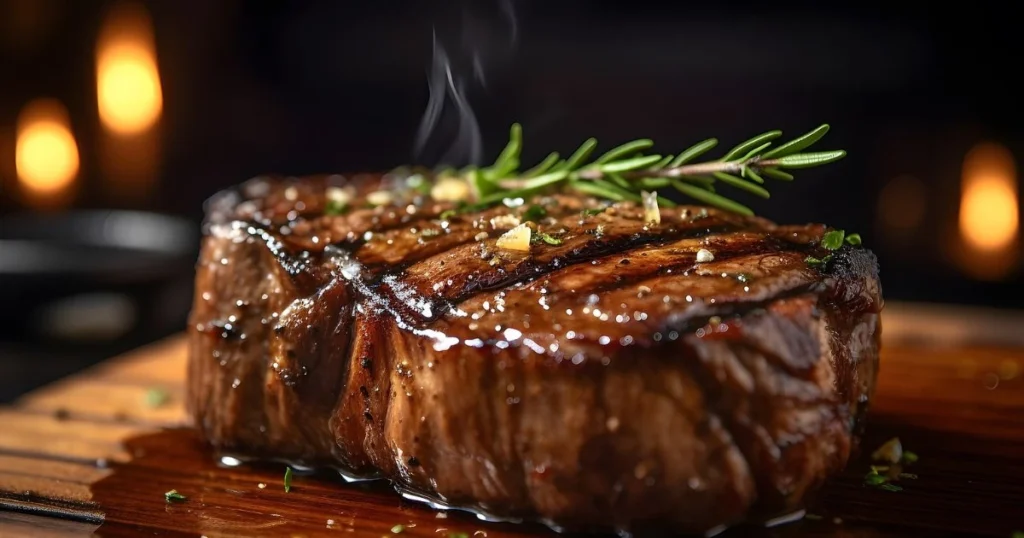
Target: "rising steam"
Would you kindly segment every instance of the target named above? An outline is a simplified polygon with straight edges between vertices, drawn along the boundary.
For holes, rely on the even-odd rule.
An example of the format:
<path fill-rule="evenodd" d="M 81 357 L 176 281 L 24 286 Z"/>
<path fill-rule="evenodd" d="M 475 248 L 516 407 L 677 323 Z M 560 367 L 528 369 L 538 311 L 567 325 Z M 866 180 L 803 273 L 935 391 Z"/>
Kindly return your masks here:
<path fill-rule="evenodd" d="M 517 43 L 519 30 L 511 0 L 498 0 L 498 10 L 504 30 L 496 30 L 486 19 L 463 8 L 459 47 L 446 49 L 439 38 L 436 26 L 432 34 L 432 53 L 431 68 L 428 73 L 428 102 L 418 129 L 414 145 L 414 153 L 417 160 L 423 162 L 430 144 L 437 144 L 439 136 L 452 139 L 437 161 L 440 165 L 480 165 L 483 151 L 482 137 L 477 119 L 469 100 L 469 93 L 472 89 L 488 87 L 485 66 L 493 66 L 495 55 L 500 52 L 510 53 Z M 454 50 L 454 59 L 447 50 Z M 451 128 L 455 129 L 454 136 L 450 136 Z"/>

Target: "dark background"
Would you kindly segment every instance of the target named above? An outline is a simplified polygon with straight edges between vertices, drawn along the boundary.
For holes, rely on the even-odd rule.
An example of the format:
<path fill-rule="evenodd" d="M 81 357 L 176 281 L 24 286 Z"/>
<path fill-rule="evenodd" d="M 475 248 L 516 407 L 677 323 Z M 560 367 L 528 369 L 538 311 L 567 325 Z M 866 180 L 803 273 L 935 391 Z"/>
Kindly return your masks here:
<path fill-rule="evenodd" d="M 96 39 L 110 4 L 96 1 L 0 0 L 0 212 L 10 220 L 33 212 L 19 196 L 13 171 L 14 126 L 19 110 L 34 97 L 54 96 L 68 107 L 81 158 L 78 194 L 64 211 L 95 208 L 137 209 L 175 216 L 192 225 L 200 222 L 203 201 L 213 192 L 265 172 L 292 174 L 385 169 L 410 161 L 434 166 L 445 155 L 461 164 L 473 158 L 472 145 L 455 141 L 458 122 L 469 117 L 447 102 L 440 127 L 420 152 L 413 151 L 426 106 L 436 37 L 479 129 L 481 157 L 494 158 L 514 121 L 524 124 L 526 160 L 542 158 L 550 150 L 570 151 L 586 137 L 595 136 L 607 147 L 631 138 L 651 137 L 668 153 L 712 135 L 727 145 L 776 127 L 792 136 L 826 122 L 833 126 L 820 149 L 846 148 L 850 155 L 835 166 L 801 172 L 792 184 L 774 183 L 770 202 L 736 196 L 766 217 L 787 222 L 821 221 L 859 233 L 880 258 L 887 299 L 984 305 L 1005 308 L 1024 306 L 1024 283 L 1018 242 L 1015 267 L 994 278 L 978 279 L 953 257 L 962 160 L 974 143 L 1000 142 L 1024 164 L 1024 108 L 1020 104 L 1018 19 L 992 2 L 928 5 L 716 2 L 711 5 L 640 1 L 273 1 L 172 1 L 143 3 L 152 17 L 163 92 L 163 111 L 158 128 L 160 153 L 148 196 L 129 198 L 103 187 L 94 72 Z M 112 342 L 56 342 L 11 323 L 0 335 L 0 401 L 109 354 L 179 330 L 183 326 L 193 252 L 185 252 L 185 261 L 132 288 L 137 300 L 170 311 Z M 922 187 L 888 203 L 920 209 L 921 217 L 910 229 L 888 230 L 881 207 L 891 180 L 910 176 Z M 39 298 L 18 283 L 22 293 L 4 295 L 8 312 L 31 313 Z M 119 279 L 80 283 L 83 287 L 118 288 Z"/>

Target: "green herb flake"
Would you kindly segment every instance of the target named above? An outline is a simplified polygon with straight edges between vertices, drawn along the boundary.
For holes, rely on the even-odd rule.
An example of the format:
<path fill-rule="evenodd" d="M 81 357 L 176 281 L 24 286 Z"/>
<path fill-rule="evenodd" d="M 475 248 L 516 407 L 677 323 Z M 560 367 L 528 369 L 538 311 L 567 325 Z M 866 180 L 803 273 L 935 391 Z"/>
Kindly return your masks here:
<path fill-rule="evenodd" d="M 333 216 L 340 215 L 347 213 L 349 208 L 347 204 L 341 202 L 336 200 L 329 200 L 325 207 L 324 214 Z"/>
<path fill-rule="evenodd" d="M 909 451 L 904 451 L 902 457 L 902 462 L 908 464 L 912 464 L 918 461 L 919 457 L 916 453 Z"/>
<path fill-rule="evenodd" d="M 549 245 L 557 246 L 562 244 L 563 240 L 559 238 L 554 237 L 546 233 L 541 232 L 537 232 L 532 235 L 532 239 L 536 242 L 541 242 L 545 243 Z"/>
<path fill-rule="evenodd" d="M 827 255 L 822 258 L 818 258 L 811 256 L 806 257 L 805 261 L 809 266 L 816 267 L 823 267 L 831 261 L 832 257 L 831 255 Z"/>
<path fill-rule="evenodd" d="M 448 538 L 469 538 L 469 534 L 464 532 L 449 532 L 448 534 Z"/>
<path fill-rule="evenodd" d="M 898 492 L 903 490 L 903 488 L 897 485 L 890 483 L 885 483 L 878 486 L 882 490 L 893 492 Z"/>
<path fill-rule="evenodd" d="M 445 221 L 450 219 L 458 214 L 458 211 L 454 209 L 450 209 L 445 211 L 444 211 L 439 215 L 439 219 Z"/>
<path fill-rule="evenodd" d="M 290 492 L 292 483 L 293 471 L 291 467 L 286 467 L 283 480 L 284 490 L 286 493 Z"/>
<path fill-rule="evenodd" d="M 391 528 L 391 533 L 395 534 L 399 534 L 403 532 L 405 529 L 404 525 L 398 524 Z"/>
<path fill-rule="evenodd" d="M 522 213 L 522 220 L 527 221 L 538 222 L 542 219 L 547 216 L 548 212 L 544 207 L 535 204 L 530 206 Z"/>
<path fill-rule="evenodd" d="M 821 246 L 832 251 L 839 249 L 843 244 L 845 233 L 843 230 L 833 230 L 824 234 L 821 240 Z"/>
<path fill-rule="evenodd" d="M 862 240 L 860 234 L 854 233 L 846 236 L 845 241 L 850 245 L 855 246 L 859 246 L 862 244 Z"/>
<path fill-rule="evenodd" d="M 581 211 L 581 216 L 586 217 L 595 216 L 602 213 L 606 211 L 607 208 L 589 208 Z"/>
<path fill-rule="evenodd" d="M 806 519 L 812 521 L 818 521 L 823 520 L 823 517 L 820 515 L 809 513 L 808 513 L 803 517 Z"/>
<path fill-rule="evenodd" d="M 918 475 L 917 474 L 909 473 L 899 473 L 898 477 L 901 479 L 918 479 Z"/>
<path fill-rule="evenodd" d="M 154 387 L 147 390 L 145 397 L 145 403 L 148 408 L 157 408 L 162 406 L 169 402 L 170 398 L 170 394 L 164 389 L 158 387 Z"/>
<path fill-rule="evenodd" d="M 888 482 L 888 478 L 883 475 L 875 473 L 870 473 L 865 476 L 864 481 L 865 485 L 876 486 L 880 486 Z"/>
<path fill-rule="evenodd" d="M 174 489 L 165 492 L 165 499 L 167 503 L 176 502 L 183 502 L 187 500 L 187 497 L 181 494 Z"/>
<path fill-rule="evenodd" d="M 421 174 L 416 174 L 407 178 L 406 183 L 408 187 L 423 195 L 429 195 L 432 187 L 431 182 Z M 437 176 L 439 177 L 443 177 L 443 172 Z"/>
<path fill-rule="evenodd" d="M 1014 531 L 1012 534 L 1011 538 L 1024 538 L 1024 531 Z"/>

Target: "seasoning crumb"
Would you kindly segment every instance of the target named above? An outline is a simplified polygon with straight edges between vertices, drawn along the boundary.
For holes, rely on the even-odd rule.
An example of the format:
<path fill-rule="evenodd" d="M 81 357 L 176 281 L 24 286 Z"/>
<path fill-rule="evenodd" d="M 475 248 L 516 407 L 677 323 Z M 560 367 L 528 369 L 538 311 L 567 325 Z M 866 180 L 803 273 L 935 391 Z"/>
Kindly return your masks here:
<path fill-rule="evenodd" d="M 404 525 L 398 524 L 391 528 L 391 533 L 395 534 L 399 534 L 403 532 L 405 529 Z"/>
<path fill-rule="evenodd" d="M 445 519 L 448 517 L 446 512 L 438 512 L 435 517 L 438 519 Z"/>
<path fill-rule="evenodd" d="M 699 249 L 696 255 L 696 261 L 699 263 L 703 263 L 710 262 L 714 260 L 714 256 L 712 252 L 706 249 Z"/>
<path fill-rule="evenodd" d="M 486 232 L 480 232 L 473 238 L 477 241 L 482 241 L 488 238 L 489 234 Z"/>
<path fill-rule="evenodd" d="M 335 524 L 335 520 L 331 519 L 327 519 L 326 523 L 329 527 L 334 525 Z"/>
<path fill-rule="evenodd" d="M 257 487 L 260 489 L 265 489 L 267 485 L 268 484 L 264 483 L 260 482 L 262 483 L 258 483 Z"/>

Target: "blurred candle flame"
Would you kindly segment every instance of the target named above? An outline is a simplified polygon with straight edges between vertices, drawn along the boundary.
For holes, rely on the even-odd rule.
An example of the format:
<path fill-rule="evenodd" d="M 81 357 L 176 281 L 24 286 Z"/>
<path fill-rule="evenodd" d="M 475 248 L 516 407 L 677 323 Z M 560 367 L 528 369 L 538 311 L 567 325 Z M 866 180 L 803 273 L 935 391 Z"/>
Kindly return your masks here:
<path fill-rule="evenodd" d="M 161 84 L 157 64 L 152 26 L 149 15 L 142 6 L 134 3 L 123 3 L 114 7 L 106 19 L 97 45 L 96 68 L 98 111 L 104 127 L 115 133 L 123 135 L 142 133 L 155 124 L 161 114 L 163 102 Z"/>
<path fill-rule="evenodd" d="M 1017 244 L 1019 229 L 1019 211 L 1016 168 L 1013 157 L 1009 150 L 1000 144 L 986 142 L 976 145 L 965 157 L 962 172 L 959 220 L 959 231 L 965 251 L 964 260 L 967 268 L 977 276 L 989 279 L 999 279 L 1011 269 L 1017 258 Z"/>
<path fill-rule="evenodd" d="M 28 198 L 35 200 L 37 205 L 52 205 L 65 195 L 74 181 L 79 171 L 79 153 L 76 141 L 71 131 L 68 113 L 63 104 L 53 99 L 37 99 L 25 105 L 19 116 L 16 129 L 15 162 L 18 180 Z"/>

